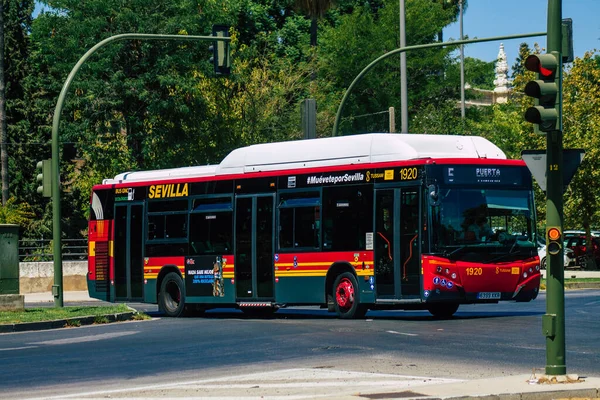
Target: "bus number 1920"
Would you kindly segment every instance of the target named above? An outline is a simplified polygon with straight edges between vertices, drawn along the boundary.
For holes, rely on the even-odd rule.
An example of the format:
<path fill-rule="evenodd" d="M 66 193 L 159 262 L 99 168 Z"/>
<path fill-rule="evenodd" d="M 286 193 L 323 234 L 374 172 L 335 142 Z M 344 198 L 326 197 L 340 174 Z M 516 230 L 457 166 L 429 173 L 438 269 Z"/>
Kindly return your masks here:
<path fill-rule="evenodd" d="M 481 276 L 482 274 L 482 268 L 467 268 L 466 270 L 466 274 L 469 276 Z"/>
<path fill-rule="evenodd" d="M 400 174 L 400 179 L 403 180 L 414 180 L 418 178 L 418 171 L 416 167 L 412 167 L 408 168 L 401 168 L 399 172 Z"/>

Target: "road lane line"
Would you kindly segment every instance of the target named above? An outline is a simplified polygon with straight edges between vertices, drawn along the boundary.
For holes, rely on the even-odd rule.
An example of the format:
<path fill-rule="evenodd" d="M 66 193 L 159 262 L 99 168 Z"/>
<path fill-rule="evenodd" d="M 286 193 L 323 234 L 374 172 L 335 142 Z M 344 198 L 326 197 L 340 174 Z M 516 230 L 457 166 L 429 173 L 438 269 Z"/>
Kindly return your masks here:
<path fill-rule="evenodd" d="M 7 348 L 0 349 L 0 351 L 6 351 L 21 350 L 25 349 L 36 348 L 40 346 L 22 346 L 24 347 Z"/>
<path fill-rule="evenodd" d="M 123 332 L 118 332 L 101 334 L 84 336 L 70 338 L 50 340 L 38 342 L 29 343 L 35 345 L 61 345 L 68 344 L 89 342 L 109 339 L 136 334 L 140 331 L 125 331 Z"/>
<path fill-rule="evenodd" d="M 407 336 L 418 336 L 418 334 L 408 333 L 399 332 L 391 330 L 388 330 L 387 333 L 395 334 Z"/>

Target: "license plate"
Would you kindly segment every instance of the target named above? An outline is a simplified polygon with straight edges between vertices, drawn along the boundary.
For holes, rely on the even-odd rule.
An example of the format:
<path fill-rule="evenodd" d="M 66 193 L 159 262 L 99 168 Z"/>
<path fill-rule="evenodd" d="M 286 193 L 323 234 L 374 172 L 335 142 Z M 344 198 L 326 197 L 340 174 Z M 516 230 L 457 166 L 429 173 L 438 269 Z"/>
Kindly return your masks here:
<path fill-rule="evenodd" d="M 478 299 L 500 299 L 501 297 L 501 293 L 499 292 L 479 292 L 477 296 Z"/>

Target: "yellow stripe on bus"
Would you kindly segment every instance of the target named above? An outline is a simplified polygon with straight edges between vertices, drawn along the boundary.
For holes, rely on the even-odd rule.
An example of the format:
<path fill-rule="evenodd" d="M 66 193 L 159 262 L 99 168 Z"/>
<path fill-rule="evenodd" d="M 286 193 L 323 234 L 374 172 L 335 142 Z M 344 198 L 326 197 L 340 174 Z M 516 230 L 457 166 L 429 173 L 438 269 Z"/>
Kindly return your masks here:
<path fill-rule="evenodd" d="M 94 241 L 90 241 L 88 244 L 88 256 L 93 257 L 95 257 L 95 246 L 96 242 Z"/>
<path fill-rule="evenodd" d="M 313 276 L 319 276 L 323 277 L 327 275 L 327 271 L 299 271 L 275 271 L 275 277 L 291 277 L 295 276 L 297 277 L 302 276 L 300 277 Z M 364 271 L 356 271 L 357 276 L 372 276 L 374 271 L 368 270 Z"/>

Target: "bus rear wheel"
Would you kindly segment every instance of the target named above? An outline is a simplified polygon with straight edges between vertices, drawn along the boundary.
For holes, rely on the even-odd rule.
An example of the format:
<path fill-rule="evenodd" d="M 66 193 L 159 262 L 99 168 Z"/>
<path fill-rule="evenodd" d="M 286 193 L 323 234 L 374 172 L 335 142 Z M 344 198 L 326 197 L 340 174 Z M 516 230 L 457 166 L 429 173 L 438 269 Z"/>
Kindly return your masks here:
<path fill-rule="evenodd" d="M 337 277 L 333 286 L 333 293 L 335 310 L 339 318 L 346 319 L 361 318 L 365 316 L 367 309 L 365 306 L 360 304 L 359 288 L 355 276 L 349 272 L 344 272 Z"/>
<path fill-rule="evenodd" d="M 459 307 L 459 303 L 436 303 L 428 305 L 428 310 L 435 318 L 442 319 L 448 319 L 452 317 Z"/>
<path fill-rule="evenodd" d="M 159 296 L 159 306 L 166 316 L 173 317 L 178 317 L 183 314 L 185 307 L 185 298 L 183 281 L 180 275 L 174 272 L 169 272 L 162 281 Z"/>

